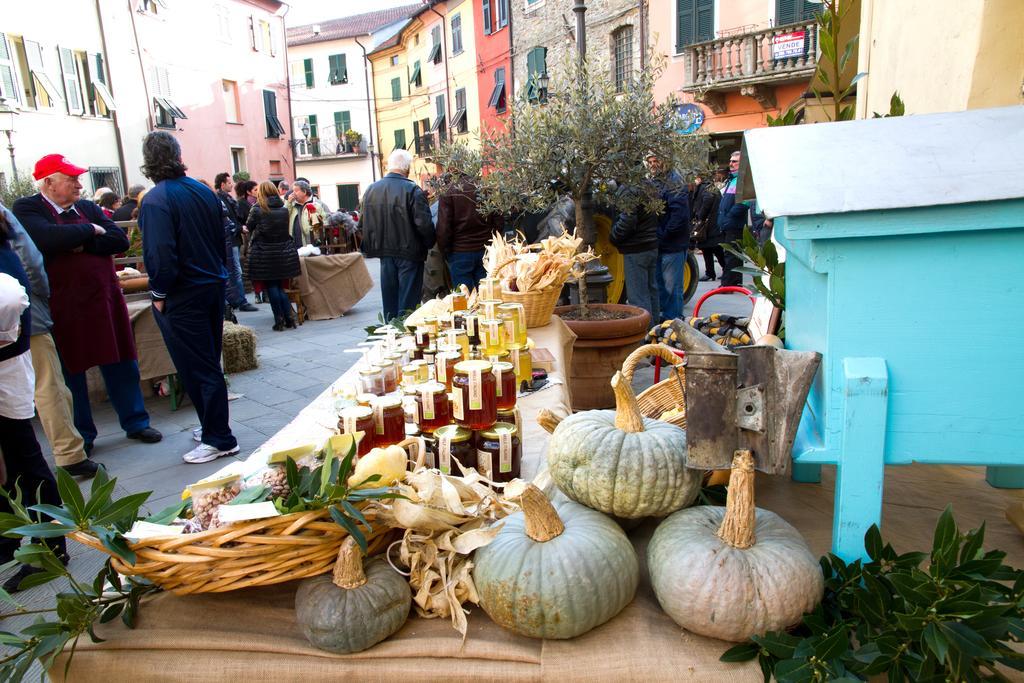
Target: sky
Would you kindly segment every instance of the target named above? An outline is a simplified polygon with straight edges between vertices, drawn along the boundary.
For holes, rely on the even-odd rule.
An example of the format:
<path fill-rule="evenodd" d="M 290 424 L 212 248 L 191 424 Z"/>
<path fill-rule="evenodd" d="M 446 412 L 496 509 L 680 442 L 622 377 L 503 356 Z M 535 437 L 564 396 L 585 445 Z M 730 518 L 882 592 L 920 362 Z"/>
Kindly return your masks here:
<path fill-rule="evenodd" d="M 359 14 L 413 3 L 416 0 L 286 0 L 290 6 L 286 18 L 286 25 L 291 26 L 296 26 L 334 18 Z"/>

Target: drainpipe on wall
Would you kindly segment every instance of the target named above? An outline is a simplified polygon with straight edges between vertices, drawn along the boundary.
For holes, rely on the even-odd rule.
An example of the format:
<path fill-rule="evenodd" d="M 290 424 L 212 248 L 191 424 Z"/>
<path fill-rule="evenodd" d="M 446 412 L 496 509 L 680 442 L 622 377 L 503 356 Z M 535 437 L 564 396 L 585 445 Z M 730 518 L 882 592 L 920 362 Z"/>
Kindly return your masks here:
<path fill-rule="evenodd" d="M 129 183 L 121 131 L 119 126 L 117 110 L 110 111 L 112 118 L 112 122 L 114 127 L 115 137 L 120 169 L 124 186 L 121 193 L 126 196 Z M 100 0 L 95 0 L 95 6 L 100 32 L 102 50 L 107 59 L 108 67 L 108 74 L 107 78 L 110 91 L 113 92 L 112 74 L 110 73 L 109 64 L 110 63 L 100 3 Z"/>
<path fill-rule="evenodd" d="M 282 17 L 282 26 L 284 29 L 284 51 L 286 79 L 287 99 L 289 114 L 288 118 L 289 122 L 287 142 L 290 152 L 292 162 L 293 180 L 297 177 L 297 167 L 295 147 L 294 124 L 294 118 L 291 95 L 290 66 L 288 56 L 287 31 L 285 24 L 285 18 L 291 6 L 286 4 L 286 9 Z"/>
<path fill-rule="evenodd" d="M 639 60 L 641 71 L 645 68 L 646 57 L 647 53 L 647 26 L 646 11 L 646 0 L 638 0 L 640 32 L 640 58 Z"/>
<path fill-rule="evenodd" d="M 153 104 L 149 92 L 145 69 L 142 57 L 142 52 L 138 37 L 137 29 L 135 21 L 135 11 L 132 5 L 132 0 L 126 0 L 128 10 L 128 14 L 132 28 L 132 34 L 135 48 L 140 70 L 140 77 L 143 87 L 144 95 L 146 99 L 146 107 L 148 123 L 148 129 L 151 133 L 155 128 L 155 124 L 153 114 Z"/>
<path fill-rule="evenodd" d="M 446 84 L 445 82 L 445 116 L 446 114 L 445 126 L 448 127 L 451 121 L 451 101 L 448 54 L 447 45 L 447 34 L 446 29 L 445 16 L 436 11 L 434 7 L 436 0 L 423 0 L 424 4 L 428 4 L 428 9 L 441 18 L 443 60 L 444 58 Z M 446 140 L 450 136 L 446 134 Z"/>
<path fill-rule="evenodd" d="M 371 105 L 370 84 L 372 77 L 372 71 L 365 46 L 360 42 L 358 37 L 353 38 L 356 43 L 361 49 L 363 53 L 364 63 L 364 75 L 366 90 L 366 99 L 369 129 L 368 136 L 371 146 L 373 143 L 373 123 L 374 119 L 373 108 Z M 374 152 L 368 149 L 371 165 L 372 178 L 374 182 L 377 180 L 376 169 L 376 162 L 374 158 Z M 379 153 L 381 149 L 380 145 L 381 141 L 377 139 L 377 150 Z M 368 33 L 366 37 L 372 37 L 372 34 Z"/>

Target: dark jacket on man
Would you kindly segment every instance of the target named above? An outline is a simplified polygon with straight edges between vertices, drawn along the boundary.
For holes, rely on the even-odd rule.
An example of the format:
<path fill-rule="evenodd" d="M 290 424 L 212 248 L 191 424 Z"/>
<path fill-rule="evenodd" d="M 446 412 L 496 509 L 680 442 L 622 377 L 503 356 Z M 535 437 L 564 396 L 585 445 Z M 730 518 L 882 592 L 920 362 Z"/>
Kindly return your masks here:
<path fill-rule="evenodd" d="M 717 227 L 724 241 L 730 242 L 741 237 L 744 226 L 746 225 L 749 207 L 746 203 L 736 201 L 736 176 L 732 175 L 726 185 L 718 208 L 717 221 Z"/>
<path fill-rule="evenodd" d="M 415 183 L 398 173 L 389 173 L 380 180 L 370 185 L 363 196 L 362 203 L 361 227 L 363 232 L 362 250 L 367 257 L 391 257 L 420 262 L 425 261 L 429 249 L 434 245 L 436 236 L 425 194 Z"/>
<path fill-rule="evenodd" d="M 248 269 L 250 279 L 260 281 L 277 281 L 297 277 L 301 272 L 300 262 L 288 225 L 288 210 L 280 197 L 272 196 L 267 199 L 269 211 L 265 211 L 257 204 L 251 207 L 246 224 L 250 233 L 250 243 Z"/>
<path fill-rule="evenodd" d="M 692 241 L 699 247 L 708 243 L 717 231 L 716 227 L 717 221 L 717 210 L 720 194 L 712 181 L 704 180 L 696 188 L 691 206 Z"/>
<path fill-rule="evenodd" d="M 49 305 L 50 289 L 42 255 L 31 238 L 11 211 L 0 203 L 0 211 L 6 215 L 10 228 L 10 245 L 18 256 L 27 274 L 31 286 L 30 291 L 32 330 L 33 335 L 48 333 L 53 325 Z"/>
<path fill-rule="evenodd" d="M 151 290 L 155 298 L 162 298 L 178 290 L 198 285 L 223 284 L 228 276 L 225 266 L 226 254 L 221 200 L 205 186 L 190 177 L 183 176 L 173 179 L 163 180 L 147 193 L 140 212 L 139 221 L 143 236 L 144 260 L 149 278 Z"/>
<path fill-rule="evenodd" d="M 224 204 L 226 208 L 228 218 L 231 223 L 231 228 L 232 246 L 240 247 L 242 243 L 242 238 L 241 227 L 243 223 L 238 222 L 238 203 L 234 196 L 229 193 L 218 190 L 216 194 Z"/>
<path fill-rule="evenodd" d="M 638 206 L 633 212 L 621 212 L 612 227 L 610 234 L 610 242 L 623 254 L 636 253 L 657 249 L 659 245 L 658 233 L 659 223 L 659 216 L 649 211 L 642 206 Z"/>
<path fill-rule="evenodd" d="M 654 181 L 658 187 L 660 197 L 665 204 L 663 212 L 660 216 L 657 232 L 659 244 L 659 252 L 663 254 L 684 252 L 689 248 L 690 225 L 690 214 L 688 190 L 680 175 L 675 170 L 671 170 Z"/>
<path fill-rule="evenodd" d="M 437 247 L 445 255 L 455 252 L 473 252 L 482 250 L 490 243 L 493 233 L 501 228 L 499 217 L 492 215 L 482 215 L 478 210 L 477 188 L 469 178 L 462 178 L 440 196 L 437 216 L 436 231 Z"/>
<path fill-rule="evenodd" d="M 127 221 L 132 220 L 132 213 L 138 206 L 138 201 L 129 199 L 122 204 L 117 210 L 116 209 L 110 219 L 116 222 Z"/>

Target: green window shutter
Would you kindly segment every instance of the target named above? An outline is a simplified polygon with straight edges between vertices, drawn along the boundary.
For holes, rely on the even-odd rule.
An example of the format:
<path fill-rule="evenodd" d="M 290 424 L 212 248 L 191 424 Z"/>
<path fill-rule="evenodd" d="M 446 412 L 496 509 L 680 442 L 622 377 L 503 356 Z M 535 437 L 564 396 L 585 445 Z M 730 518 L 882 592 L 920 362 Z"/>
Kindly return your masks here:
<path fill-rule="evenodd" d="M 342 55 L 338 55 L 339 59 L 338 74 L 339 72 L 339 83 L 348 83 L 347 68 L 347 59 L 345 54 L 340 54 Z"/>
<path fill-rule="evenodd" d="M 317 115 L 308 115 L 308 122 L 310 130 L 309 137 L 312 138 L 318 138 L 318 128 Z"/>
<path fill-rule="evenodd" d="M 340 142 L 343 138 L 344 134 L 351 128 L 351 115 L 349 111 L 334 112 L 334 121 L 339 141 Z"/>
<path fill-rule="evenodd" d="M 420 128 L 419 121 L 414 119 L 413 124 L 413 138 L 414 150 L 417 155 L 421 153 Z"/>
<path fill-rule="evenodd" d="M 696 31 L 695 42 L 702 42 L 714 39 L 714 0 L 698 0 L 695 13 L 696 19 Z"/>
<path fill-rule="evenodd" d="M 393 78 L 391 82 L 392 101 L 399 101 L 401 98 L 401 78 Z"/>
<path fill-rule="evenodd" d="M 101 83 L 106 84 L 107 82 L 105 75 L 103 54 L 97 53 L 95 55 L 96 70 L 97 78 Z"/>
<path fill-rule="evenodd" d="M 358 192 L 358 185 L 354 184 L 346 184 L 342 185 L 337 185 L 337 193 L 339 210 L 355 210 L 358 206 L 359 199 Z"/>
<path fill-rule="evenodd" d="M 823 5 L 805 0 L 776 0 L 776 25 L 783 25 L 803 21 L 807 21 L 811 20 L 820 14 Z"/>
<path fill-rule="evenodd" d="M 538 50 L 542 48 L 532 48 L 527 56 L 527 84 L 526 91 L 528 100 L 533 102 L 538 96 L 538 88 L 536 79 L 539 74 L 539 69 L 537 64 Z"/>
<path fill-rule="evenodd" d="M 405 131 L 404 129 L 396 129 L 394 132 L 394 149 L 406 149 L 406 144 L 407 146 Z"/>
<path fill-rule="evenodd" d="M 714 0 L 675 0 L 677 9 L 677 39 L 676 48 L 678 52 L 688 45 L 713 39 L 714 35 Z M 782 3 L 789 0 L 776 0 Z"/>
<path fill-rule="evenodd" d="M 347 82 L 347 74 L 346 55 L 343 54 L 329 55 L 329 82 L 332 84 L 342 84 Z"/>
<path fill-rule="evenodd" d="M 305 82 L 306 88 L 314 88 L 313 59 L 303 59 Z"/>

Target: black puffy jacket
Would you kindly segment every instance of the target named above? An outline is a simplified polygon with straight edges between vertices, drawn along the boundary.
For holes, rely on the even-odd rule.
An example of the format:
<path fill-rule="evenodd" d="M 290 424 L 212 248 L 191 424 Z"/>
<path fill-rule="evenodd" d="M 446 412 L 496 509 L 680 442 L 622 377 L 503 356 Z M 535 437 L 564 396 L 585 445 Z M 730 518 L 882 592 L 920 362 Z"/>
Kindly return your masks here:
<path fill-rule="evenodd" d="M 288 211 L 280 197 L 270 197 L 267 202 L 269 211 L 265 211 L 257 204 L 251 208 L 246 224 L 251 234 L 248 267 L 248 275 L 251 280 L 262 281 L 282 280 L 297 277 L 301 271 L 298 255 L 288 225 Z"/>
<path fill-rule="evenodd" d="M 649 212 L 643 206 L 639 206 L 631 213 L 624 212 L 619 215 L 610 232 L 610 242 L 623 254 L 644 252 L 657 249 L 659 245 L 658 235 L 659 215 Z M 638 192 L 623 189 L 619 192 L 633 194 L 638 201 L 642 200 Z"/>
<path fill-rule="evenodd" d="M 414 182 L 397 173 L 389 173 L 380 180 L 370 185 L 364 194 L 361 204 L 362 210 L 360 225 L 363 234 L 362 250 L 367 257 L 393 257 L 420 262 L 425 261 L 429 249 L 434 245 L 436 237 L 429 206 L 424 193 Z"/>

